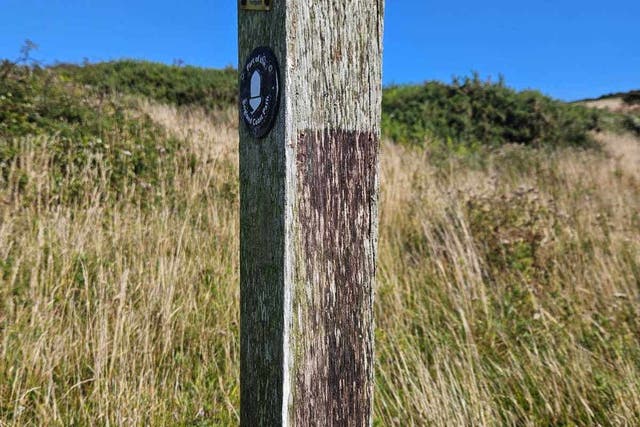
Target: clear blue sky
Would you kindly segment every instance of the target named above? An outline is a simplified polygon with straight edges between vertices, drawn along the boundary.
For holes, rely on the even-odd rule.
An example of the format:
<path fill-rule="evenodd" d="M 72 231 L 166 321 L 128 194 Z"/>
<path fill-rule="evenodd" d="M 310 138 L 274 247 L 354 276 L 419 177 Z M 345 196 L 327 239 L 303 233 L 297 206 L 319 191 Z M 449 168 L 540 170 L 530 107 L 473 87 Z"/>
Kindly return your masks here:
<path fill-rule="evenodd" d="M 509 85 L 519 89 L 535 88 L 555 97 L 568 100 L 597 96 L 604 93 L 640 88 L 640 0 L 461 0 L 455 1 L 387 0 L 384 69 L 384 84 L 438 80 L 449 81 L 453 75 L 468 75 L 475 70 L 485 77 L 503 74 Z M 0 0 L 0 57 L 15 58 L 26 37 L 31 39 L 41 47 L 33 56 L 48 63 L 55 61 L 81 62 L 85 57 L 94 62 L 126 57 L 171 63 L 175 59 L 182 59 L 188 64 L 211 67 L 236 66 L 236 0 Z"/>

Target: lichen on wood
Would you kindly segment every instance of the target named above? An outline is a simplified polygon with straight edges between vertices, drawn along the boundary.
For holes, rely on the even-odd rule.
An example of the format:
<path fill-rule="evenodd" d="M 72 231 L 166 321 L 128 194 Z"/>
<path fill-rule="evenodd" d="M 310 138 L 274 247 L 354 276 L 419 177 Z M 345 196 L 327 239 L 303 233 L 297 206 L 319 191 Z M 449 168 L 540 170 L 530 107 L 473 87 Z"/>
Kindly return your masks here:
<path fill-rule="evenodd" d="M 240 132 L 241 222 L 241 360 L 241 424 L 247 426 L 270 425 L 366 426 L 371 424 L 373 377 L 373 304 L 377 235 L 378 158 L 380 131 L 382 23 L 383 0 L 361 0 L 304 2 L 285 0 L 273 2 L 271 12 L 239 11 L 240 65 L 256 46 L 269 46 L 280 62 L 283 83 L 277 124 L 265 140 L 254 140 L 244 128 Z"/>

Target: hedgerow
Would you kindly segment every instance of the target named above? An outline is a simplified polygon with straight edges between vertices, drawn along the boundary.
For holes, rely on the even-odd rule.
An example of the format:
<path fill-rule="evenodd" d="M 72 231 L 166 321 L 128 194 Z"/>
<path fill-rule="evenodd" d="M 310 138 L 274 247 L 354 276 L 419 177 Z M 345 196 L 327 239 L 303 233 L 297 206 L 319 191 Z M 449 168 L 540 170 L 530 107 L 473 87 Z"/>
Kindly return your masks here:
<path fill-rule="evenodd" d="M 387 137 L 397 142 L 421 145 L 429 140 L 446 141 L 456 144 L 477 145 L 494 147 L 509 143 L 518 143 L 531 146 L 552 146 L 563 145 L 586 146 L 592 143 L 588 133 L 599 128 L 599 113 L 584 107 L 570 105 L 554 100 L 535 91 L 517 92 L 505 86 L 502 80 L 496 83 L 484 81 L 476 75 L 470 78 L 456 79 L 449 85 L 437 81 L 415 86 L 395 86 L 386 88 L 383 99 L 383 131 Z"/>
<path fill-rule="evenodd" d="M 89 85 L 104 93 L 112 93 L 117 92 L 144 96 L 162 102 L 181 106 L 188 105 L 196 105 L 209 109 L 215 109 L 227 106 L 235 102 L 237 95 L 237 71 L 230 67 L 223 69 L 208 69 L 189 66 L 173 66 L 143 61 L 122 60 L 109 62 L 82 65 L 62 64 L 56 65 L 53 69 L 61 75 L 80 83 Z"/>
<path fill-rule="evenodd" d="M 53 70 L 39 67 L 17 65 L 6 60 L 0 66 L 0 185 L 7 185 L 10 173 L 15 173 L 22 165 L 14 163 L 25 150 L 46 149 L 51 156 L 55 182 L 60 183 L 72 172 L 99 166 L 108 174 L 114 197 L 126 186 L 136 184 L 140 188 L 150 187 L 161 179 L 159 164 L 164 157 L 175 158 L 182 142 L 171 137 L 147 116 L 140 113 L 134 114 L 124 101 L 117 97 L 104 97 L 94 89 L 81 86 L 65 80 Z M 78 191 L 58 190 L 73 198 L 82 196 L 82 192 L 92 189 L 78 187 Z M 83 176 L 76 176 L 79 183 Z"/>

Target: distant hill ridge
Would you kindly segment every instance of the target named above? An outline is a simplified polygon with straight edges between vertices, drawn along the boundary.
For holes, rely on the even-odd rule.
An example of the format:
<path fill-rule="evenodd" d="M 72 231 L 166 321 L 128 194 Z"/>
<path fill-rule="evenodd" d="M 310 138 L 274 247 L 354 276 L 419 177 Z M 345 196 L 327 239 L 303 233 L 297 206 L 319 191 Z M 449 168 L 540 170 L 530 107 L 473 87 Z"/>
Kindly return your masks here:
<path fill-rule="evenodd" d="M 636 104 L 640 103 L 640 89 L 636 89 L 624 92 L 620 92 L 605 94 L 596 98 L 588 98 L 571 102 L 574 103 L 580 103 L 613 99 L 621 99 L 624 103 L 631 104 Z"/>

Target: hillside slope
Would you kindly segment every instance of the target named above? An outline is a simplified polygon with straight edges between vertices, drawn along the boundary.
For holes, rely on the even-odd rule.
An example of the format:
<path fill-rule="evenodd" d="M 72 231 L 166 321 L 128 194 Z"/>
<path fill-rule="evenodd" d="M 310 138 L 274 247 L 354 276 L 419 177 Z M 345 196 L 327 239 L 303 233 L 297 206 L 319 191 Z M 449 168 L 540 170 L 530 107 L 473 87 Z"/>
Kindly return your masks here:
<path fill-rule="evenodd" d="M 0 235 L 0 425 L 236 425 L 239 421 L 239 268 L 237 114 L 234 109 L 168 105 L 136 96 L 120 96 L 38 71 L 16 70 L 0 103 Z M 375 425 L 640 425 L 640 182 L 638 140 L 632 136 L 601 132 L 594 136 L 605 149 L 591 150 L 562 143 L 550 146 L 507 144 L 473 152 L 448 143 L 437 160 L 431 144 L 383 142 L 381 161 L 380 238 L 376 302 Z M 492 88 L 478 92 L 492 97 Z"/>
<path fill-rule="evenodd" d="M 105 94 L 122 93 L 144 96 L 160 102 L 182 106 L 189 105 L 195 105 L 203 107 L 209 110 L 226 107 L 235 103 L 237 98 L 237 71 L 231 68 L 221 69 L 209 69 L 187 66 L 169 66 L 162 64 L 143 61 L 122 60 L 80 66 L 71 64 L 60 64 L 52 67 L 52 71 L 66 79 L 90 86 Z"/>
<path fill-rule="evenodd" d="M 501 81 L 494 83 L 483 81 L 476 75 L 470 78 L 456 79 L 450 84 L 427 82 L 422 85 L 389 87 L 385 89 L 383 103 L 383 131 L 386 137 L 395 141 L 415 145 L 423 145 L 428 143 L 461 145 L 467 147 L 493 147 L 509 143 L 519 143 L 527 145 L 571 145 L 588 146 L 592 141 L 588 132 L 601 128 L 600 115 L 596 112 L 550 99 L 535 91 L 517 92 L 509 88 Z M 181 106 L 199 106 L 211 110 L 236 104 L 236 73 L 233 69 L 218 70 L 173 66 L 137 61 L 116 61 L 82 66 L 62 65 L 54 67 L 54 71 L 73 81 L 90 85 L 107 94 L 116 92 L 140 95 L 165 103 Z"/>
<path fill-rule="evenodd" d="M 609 98 L 601 99 L 597 100 L 583 101 L 579 102 L 579 104 L 591 108 L 603 109 L 619 113 L 636 113 L 640 114 L 640 103 L 629 103 L 624 101 L 623 97 L 611 97 Z"/>

